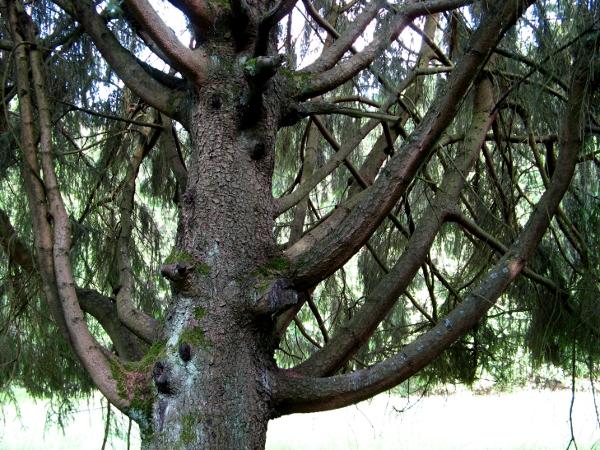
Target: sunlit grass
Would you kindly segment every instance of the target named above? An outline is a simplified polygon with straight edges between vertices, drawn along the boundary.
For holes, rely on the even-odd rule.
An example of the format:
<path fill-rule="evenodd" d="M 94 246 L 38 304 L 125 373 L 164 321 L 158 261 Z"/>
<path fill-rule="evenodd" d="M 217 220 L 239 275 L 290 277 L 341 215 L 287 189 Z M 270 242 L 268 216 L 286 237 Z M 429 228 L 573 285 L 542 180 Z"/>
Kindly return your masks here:
<path fill-rule="evenodd" d="M 570 390 L 553 391 L 532 389 L 500 394 L 478 395 L 468 392 L 459 392 L 448 396 L 436 395 L 419 400 L 415 397 L 407 398 L 396 395 L 381 395 L 371 401 L 336 411 L 302 415 L 293 415 L 272 421 L 269 426 L 267 449 L 271 450 L 324 449 L 479 450 L 564 450 L 570 439 L 569 419 Z M 0 435 L 0 450 L 49 450 L 100 449 L 104 433 L 101 403 L 97 400 L 82 405 L 62 432 L 57 426 L 46 426 L 47 405 L 21 395 L 19 399 L 21 418 L 17 418 L 13 409 L 6 408 Z M 580 391 L 576 393 L 573 417 L 575 434 L 579 450 L 600 450 L 600 434 L 591 391 Z M 126 449 L 126 444 L 123 439 L 112 437 L 105 449 Z M 139 437 L 134 430 L 131 449 L 139 449 Z"/>

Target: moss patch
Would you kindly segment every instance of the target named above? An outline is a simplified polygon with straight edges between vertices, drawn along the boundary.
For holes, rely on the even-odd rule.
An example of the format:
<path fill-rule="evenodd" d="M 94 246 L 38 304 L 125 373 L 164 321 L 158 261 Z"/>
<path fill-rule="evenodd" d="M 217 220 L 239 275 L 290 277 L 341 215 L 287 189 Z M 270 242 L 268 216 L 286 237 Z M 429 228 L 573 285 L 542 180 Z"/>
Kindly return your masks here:
<path fill-rule="evenodd" d="M 205 308 L 201 307 L 202 306 L 197 306 L 194 310 L 194 316 L 197 320 L 201 320 L 206 316 L 206 312 Z"/>
<path fill-rule="evenodd" d="M 199 327 L 192 327 L 194 328 L 189 328 L 183 331 L 180 336 L 178 342 L 178 346 L 185 343 L 191 344 L 198 348 L 202 348 L 205 349 L 210 347 L 211 343 L 206 337 L 203 330 Z"/>
<path fill-rule="evenodd" d="M 164 261 L 164 265 L 180 263 L 187 264 L 193 267 L 196 272 L 201 275 L 206 276 L 210 274 L 210 266 L 204 262 L 198 262 L 192 255 L 187 252 L 178 249 L 174 249 Z"/>
<path fill-rule="evenodd" d="M 132 412 L 143 420 L 147 420 L 152 417 L 154 398 L 151 394 L 149 389 L 136 389 L 133 396 L 130 404 Z"/>
<path fill-rule="evenodd" d="M 141 372 L 145 372 L 149 370 L 154 364 L 157 361 L 166 355 L 166 341 L 161 340 L 154 343 L 148 350 L 142 359 L 138 361 L 130 362 L 126 363 L 125 366 L 128 370 L 132 371 Z"/>
<path fill-rule="evenodd" d="M 196 264 L 195 268 L 197 272 L 201 275 L 202 275 L 206 276 L 210 274 L 210 266 L 207 264 L 202 262 L 197 264 Z"/>
<path fill-rule="evenodd" d="M 299 72 L 295 71 L 285 68 L 280 68 L 278 72 L 290 83 L 294 85 L 297 91 L 301 92 L 305 90 L 310 84 L 313 79 L 314 74 Z"/>
<path fill-rule="evenodd" d="M 174 249 L 165 260 L 163 264 L 173 264 L 178 262 L 187 263 L 193 265 L 197 264 L 192 255 L 182 250 Z"/>
<path fill-rule="evenodd" d="M 209 0 L 209 3 L 215 6 L 226 9 L 230 9 L 230 4 L 229 0 Z"/>
<path fill-rule="evenodd" d="M 197 418 L 194 414 L 186 414 L 181 417 L 181 429 L 180 440 L 184 445 L 188 445 L 194 442 L 196 438 L 196 434 Z"/>
<path fill-rule="evenodd" d="M 152 414 L 154 398 L 148 384 L 140 381 L 146 377 L 139 372 L 135 373 L 129 373 L 127 368 L 114 359 L 108 359 L 112 378 L 116 381 L 117 393 L 122 399 L 129 399 L 128 383 L 132 381 L 135 388 L 131 397 L 127 414 L 139 424 L 142 433 L 150 432 L 151 428 L 150 419 Z M 131 365 L 136 363 L 127 363 Z"/>
<path fill-rule="evenodd" d="M 258 267 L 252 274 L 256 276 L 270 277 L 274 275 L 278 275 L 288 270 L 290 266 L 290 260 L 283 256 L 279 256 L 269 260 L 264 264 Z"/>
<path fill-rule="evenodd" d="M 126 375 L 123 369 L 115 359 L 109 357 L 108 361 L 111 371 L 111 375 L 116 383 L 118 396 L 126 400 L 128 397 L 126 386 L 126 381 L 125 379 Z"/>

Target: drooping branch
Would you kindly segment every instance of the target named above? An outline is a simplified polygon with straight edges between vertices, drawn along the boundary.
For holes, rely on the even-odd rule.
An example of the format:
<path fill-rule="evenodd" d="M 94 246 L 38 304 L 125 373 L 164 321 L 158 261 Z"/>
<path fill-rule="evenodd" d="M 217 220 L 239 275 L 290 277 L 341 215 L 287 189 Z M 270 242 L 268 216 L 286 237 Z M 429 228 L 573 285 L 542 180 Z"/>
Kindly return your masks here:
<path fill-rule="evenodd" d="M 266 55 L 268 50 L 269 35 L 278 22 L 291 12 L 298 0 L 279 0 L 277 4 L 262 17 L 258 25 L 258 33 L 256 41 L 254 55 L 259 56 Z"/>
<path fill-rule="evenodd" d="M 25 244 L 19 237 L 12 225 L 8 216 L 3 210 L 0 210 L 0 245 L 4 251 L 7 257 L 9 262 L 17 264 L 27 272 L 32 272 L 35 266 L 35 262 L 28 248 Z"/>
<path fill-rule="evenodd" d="M 458 224 L 462 228 L 464 232 L 475 237 L 499 254 L 504 254 L 508 251 L 508 247 L 501 242 L 497 238 L 486 231 L 459 211 L 451 211 L 448 215 L 448 221 Z M 523 268 L 523 275 L 533 281 L 543 286 L 552 292 L 563 293 L 560 287 L 553 281 L 541 275 L 528 267 Z"/>
<path fill-rule="evenodd" d="M 576 64 L 567 108 L 562 125 L 560 161 L 549 185 L 526 224 L 504 256 L 488 273 L 480 284 L 452 311 L 432 329 L 404 347 L 398 354 L 365 370 L 360 370 L 347 374 L 325 378 L 307 377 L 283 371 L 273 374 L 277 407 L 277 415 L 333 409 L 355 403 L 392 387 L 416 373 L 463 335 L 479 321 L 522 270 L 526 262 L 534 253 L 572 179 L 581 146 L 585 106 L 589 100 L 588 83 L 592 87 L 600 75 L 600 71 L 595 67 L 594 80 L 590 80 L 585 71 L 583 58 L 579 58 Z"/>
<path fill-rule="evenodd" d="M 308 120 L 300 148 L 302 164 L 299 180 L 300 187 L 304 183 L 313 175 L 317 165 L 317 155 L 319 139 L 319 134 L 317 129 L 312 120 Z M 288 246 L 298 241 L 303 234 L 306 219 L 310 212 L 308 195 L 303 199 L 297 203 L 294 209 L 294 213 L 292 223 L 290 227 L 290 234 L 288 242 Z M 279 205 L 276 204 L 274 209 L 277 210 Z"/>
<path fill-rule="evenodd" d="M 321 17 L 315 9 L 310 0 L 304 0 L 304 3 L 311 16 L 322 26 L 337 39 L 331 46 L 325 48 L 317 60 L 303 70 L 303 72 L 310 73 L 318 73 L 323 72 L 333 67 L 350 48 L 384 6 L 385 2 L 381 0 L 377 0 L 369 3 L 361 13 L 352 21 L 352 25 L 344 34 L 340 35 L 326 20 Z"/>
<path fill-rule="evenodd" d="M 99 322 L 110 338 L 119 356 L 128 361 L 139 360 L 143 355 L 143 343 L 125 327 L 118 318 L 115 301 L 94 290 L 76 287 L 77 295 L 82 309 L 85 313 L 90 314 Z M 4 211 L 0 210 L 0 246 L 8 258 L 9 262 L 17 265 L 31 277 L 38 277 L 35 259 L 29 247 L 20 237 L 12 225 L 8 216 Z"/>
<path fill-rule="evenodd" d="M 300 72 L 320 72 L 319 76 L 312 79 L 307 83 L 303 83 L 297 95 L 297 99 L 307 99 L 327 92 L 344 83 L 370 65 L 373 60 L 380 55 L 397 36 L 401 33 L 403 29 L 417 17 L 454 9 L 473 2 L 471 0 L 439 0 L 405 4 L 393 10 L 393 18 L 390 25 L 383 31 L 377 34 L 375 38 L 361 51 L 355 54 L 346 61 L 336 64 L 347 50 L 351 47 L 358 36 L 354 37 L 341 54 L 322 56 L 314 64 L 325 62 L 323 70 L 315 70 L 314 66 L 310 66 Z M 333 49 L 336 45 L 342 45 L 342 35 L 328 50 Z"/>
<path fill-rule="evenodd" d="M 403 128 L 412 116 L 411 112 L 404 108 L 399 120 L 391 126 L 382 122 L 384 129 L 384 133 L 378 139 L 371 149 L 360 168 L 360 175 L 371 185 L 376 176 L 387 157 L 395 155 L 395 143 L 399 136 L 406 139 L 407 134 Z M 402 95 L 403 103 L 407 103 L 407 99 L 413 105 L 417 105 L 420 98 L 423 92 L 425 84 L 422 78 L 411 77 L 411 73 L 427 67 L 434 55 L 431 49 L 424 40 L 421 44 L 418 58 L 414 68 L 400 85 L 398 91 L 399 95 Z M 437 15 L 428 15 L 423 28 L 423 35 L 428 37 L 430 40 L 434 40 L 438 21 Z M 353 194 L 360 188 L 356 184 L 349 190 L 349 195 Z M 412 78 L 416 81 L 411 84 L 408 83 Z M 403 91 L 404 87 L 407 91 Z"/>
<path fill-rule="evenodd" d="M 130 262 L 129 249 L 132 239 L 131 234 L 133 222 L 132 218 L 134 206 L 135 185 L 139 170 L 144 158 L 155 145 L 161 133 L 155 129 L 148 133 L 143 133 L 130 161 L 120 203 L 120 230 L 117 255 L 119 276 L 119 288 L 116 298 L 116 303 L 119 319 L 133 332 L 147 343 L 152 343 L 156 340 L 159 327 L 157 320 L 137 309 L 133 303 L 133 273 Z"/>
<path fill-rule="evenodd" d="M 51 242 L 54 279 L 51 284 L 60 299 L 64 321 L 72 347 L 100 391 L 116 406 L 124 410 L 128 407 L 128 401 L 119 395 L 116 381 L 111 372 L 108 356 L 90 332 L 78 302 L 72 270 L 69 258 L 71 235 L 69 221 L 60 192 L 53 162 L 50 112 L 42 72 L 42 57 L 35 44 L 36 39 L 32 22 L 19 1 L 8 1 L 10 22 L 16 48 L 19 106 L 22 119 L 21 125 L 27 134 L 33 135 L 33 128 L 35 121 L 33 114 L 33 91 L 38 112 L 39 136 L 39 146 L 35 141 L 22 143 L 24 153 L 32 153 L 31 157 L 37 160 L 36 151 L 39 151 L 46 195 L 52 226 L 47 222 L 39 229 L 35 230 L 37 234 L 53 233 L 48 238 Z M 31 70 L 33 90 L 30 88 L 29 75 Z"/>
<path fill-rule="evenodd" d="M 366 124 L 361 127 L 352 137 L 341 146 L 334 141 L 333 147 L 336 152 L 324 165 L 313 171 L 309 178 L 305 179 L 292 193 L 284 197 L 277 199 L 273 214 L 277 216 L 298 203 L 317 185 L 327 176 L 340 165 L 344 163 L 344 161 L 358 146 L 365 138 L 378 124 L 377 120 L 369 120 Z"/>
<path fill-rule="evenodd" d="M 207 57 L 201 49 L 192 50 L 182 44 L 177 37 L 171 28 L 167 26 L 154 9 L 146 0 L 125 0 L 126 5 L 143 28 L 174 65 L 174 68 L 178 70 L 197 86 L 203 85 L 206 75 Z"/>
<path fill-rule="evenodd" d="M 498 5 L 487 14 L 476 33 L 472 36 L 469 49 L 451 74 L 444 92 L 439 96 L 422 121 L 395 156 L 391 159 L 373 185 L 366 190 L 357 205 L 342 220 L 333 233 L 329 233 L 317 246 L 308 246 L 301 241 L 286 251 L 296 269 L 294 279 L 298 286 L 312 286 L 332 273 L 343 264 L 362 246 L 392 208 L 403 193 L 440 136 L 452 120 L 460 105 L 460 101 L 506 29 L 515 22 L 529 2 L 514 0 L 502 5 Z"/>
<path fill-rule="evenodd" d="M 184 102 L 185 97 L 183 93 L 167 87 L 154 78 L 141 66 L 133 55 L 120 44 L 114 35 L 109 29 L 101 16 L 96 12 L 95 7 L 89 0 L 83 0 L 71 3 L 64 0 L 56 0 L 55 2 L 78 20 L 83 26 L 87 34 L 91 37 L 99 51 L 125 84 L 137 95 L 150 105 L 181 122 L 185 125 L 187 120 Z"/>
<path fill-rule="evenodd" d="M 326 346 L 294 369 L 300 373 L 316 376 L 324 376 L 333 374 L 365 343 L 395 304 L 400 294 L 404 292 L 421 266 L 425 263 L 429 250 L 447 217 L 452 205 L 458 204 L 460 193 L 478 156 L 486 134 L 494 118 L 491 112 L 494 105 L 490 80 L 482 80 L 476 90 L 474 111 L 471 124 L 463 146 L 444 176 L 441 186 L 424 211 L 401 256 L 392 269 L 377 285 L 367 297 L 364 306 L 355 313 L 350 321 L 342 326 Z"/>
<path fill-rule="evenodd" d="M 178 191 L 178 195 L 182 194 L 185 190 L 187 185 L 187 171 L 181 149 L 176 129 L 167 117 L 161 117 L 161 121 L 163 128 L 161 135 L 161 141 L 166 154 L 167 162 L 177 182 Z"/>

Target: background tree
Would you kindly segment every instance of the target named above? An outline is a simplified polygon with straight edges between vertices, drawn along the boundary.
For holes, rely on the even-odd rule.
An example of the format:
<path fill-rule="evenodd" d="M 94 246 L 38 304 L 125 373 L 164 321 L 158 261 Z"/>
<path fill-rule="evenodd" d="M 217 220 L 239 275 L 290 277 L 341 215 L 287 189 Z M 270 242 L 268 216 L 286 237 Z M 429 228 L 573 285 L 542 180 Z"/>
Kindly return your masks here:
<path fill-rule="evenodd" d="M 598 243 L 597 105 L 599 12 L 597 2 L 505 1 L 434 0 L 417 1 L 169 0 L 186 20 L 191 42 L 184 43 L 147 0 L 101 1 L 2 1 L 1 69 L 2 73 L 0 239 L 6 258 L 2 268 L 1 380 L 24 386 L 32 395 L 68 398 L 97 389 L 115 406 L 139 424 L 145 448 L 263 448 L 269 419 L 290 413 L 326 410 L 352 404 L 390 388 L 419 372 L 421 380 L 474 382 L 481 369 L 505 380 L 525 343 L 535 361 L 576 369 L 584 363 L 592 376 L 599 353 L 598 259 L 592 250 Z"/>

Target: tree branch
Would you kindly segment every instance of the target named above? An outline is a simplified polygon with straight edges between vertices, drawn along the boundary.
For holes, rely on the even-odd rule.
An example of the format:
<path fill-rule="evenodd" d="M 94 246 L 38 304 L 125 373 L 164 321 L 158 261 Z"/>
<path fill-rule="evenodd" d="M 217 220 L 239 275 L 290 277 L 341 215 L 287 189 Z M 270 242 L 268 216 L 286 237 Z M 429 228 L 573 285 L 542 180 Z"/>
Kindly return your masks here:
<path fill-rule="evenodd" d="M 429 0 L 421 2 L 406 4 L 393 11 L 395 17 L 385 32 L 379 33 L 362 51 L 355 54 L 346 61 L 336 65 L 345 52 L 350 48 L 358 35 L 352 39 L 340 54 L 332 54 L 336 44 L 341 46 L 342 37 L 335 42 L 322 57 L 310 66 L 300 72 L 314 73 L 319 72 L 319 76 L 311 79 L 308 83 L 304 82 L 296 95 L 299 100 L 307 99 L 327 92 L 342 84 L 364 69 L 387 48 L 390 42 L 394 40 L 410 22 L 421 15 L 437 13 L 469 4 L 473 0 Z M 381 3 L 375 1 L 371 6 L 377 4 L 377 11 Z"/>
<path fill-rule="evenodd" d="M 478 156 L 488 130 L 495 116 L 491 114 L 494 104 L 490 80 L 482 80 L 476 90 L 474 111 L 471 124 L 465 139 L 465 143 L 444 175 L 441 186 L 422 214 L 421 219 L 410 237 L 403 253 L 389 274 L 385 275 L 368 296 L 363 306 L 353 316 L 332 338 L 326 346 L 294 369 L 298 372 L 315 376 L 324 376 L 333 374 L 348 361 L 359 348 L 368 340 L 379 324 L 387 315 L 396 303 L 398 298 L 406 289 L 420 268 L 425 262 L 432 244 L 446 218 L 451 206 L 457 204 L 468 175 Z"/>
<path fill-rule="evenodd" d="M 277 4 L 263 16 L 258 25 L 258 34 L 255 46 L 254 56 L 262 56 L 267 54 L 268 48 L 269 35 L 271 31 L 277 24 L 281 20 L 292 11 L 298 0 L 280 0 Z"/>
<path fill-rule="evenodd" d="M 314 246 L 307 249 L 305 243 L 300 242 L 286 251 L 296 269 L 294 280 L 298 287 L 312 286 L 332 273 L 349 259 L 362 246 L 400 198 L 439 137 L 452 120 L 460 105 L 460 100 L 467 91 L 476 75 L 487 60 L 488 56 L 507 28 L 516 21 L 527 2 L 513 0 L 498 6 L 487 14 L 478 30 L 472 37 L 469 49 L 464 55 L 461 62 L 451 74 L 443 94 L 439 96 L 422 121 L 395 156 L 391 159 L 373 185 L 365 191 L 359 203 L 342 221 L 335 230 Z"/>
<path fill-rule="evenodd" d="M 114 405 L 123 410 L 127 409 L 129 402 L 119 395 L 116 382 L 110 369 L 109 358 L 87 328 L 84 315 L 79 305 L 69 258 L 71 236 L 69 221 L 58 186 L 52 158 L 52 145 L 50 113 L 42 73 L 42 58 L 38 49 L 30 44 L 37 42 L 30 17 L 26 14 L 21 3 L 15 0 L 8 2 L 11 27 L 16 46 L 16 57 L 18 61 L 19 103 L 22 120 L 22 129 L 28 129 L 27 133 L 33 135 L 32 127 L 34 123 L 32 97 L 28 79 L 30 70 L 32 76 L 38 113 L 39 129 L 39 147 L 33 142 L 27 142 L 27 148 L 23 151 L 36 153 L 36 146 L 39 150 L 49 211 L 53 223 L 52 238 L 52 261 L 54 269 L 55 287 L 62 305 L 62 312 L 72 347 L 98 388 Z M 41 234 L 48 233 L 48 222 L 42 229 L 35 230 Z"/>
<path fill-rule="evenodd" d="M 214 7 L 210 3 L 205 0 L 168 0 L 172 5 L 184 13 L 194 25 L 198 26 L 198 32 L 205 33 L 212 27 L 216 19 L 216 12 Z"/>
<path fill-rule="evenodd" d="M 94 290 L 76 287 L 77 294 L 82 310 L 97 319 L 112 341 L 119 356 L 126 360 L 131 361 L 139 360 L 143 355 L 144 344 L 125 328 L 118 318 L 115 302 L 111 299 Z M 17 234 L 12 225 L 8 216 L 4 211 L 0 210 L 0 245 L 11 263 L 17 264 L 29 275 L 35 277 L 39 276 L 36 272 L 35 261 L 30 249 Z"/>
<path fill-rule="evenodd" d="M 576 61 L 567 109 L 563 115 L 559 163 L 548 188 L 544 193 L 526 224 L 504 256 L 488 273 L 481 283 L 452 311 L 436 326 L 406 346 L 396 355 L 367 369 L 347 374 L 324 378 L 304 377 L 290 371 L 282 371 L 272 375 L 277 406 L 276 415 L 332 409 L 355 403 L 392 387 L 413 375 L 460 338 L 480 320 L 523 269 L 526 262 L 534 253 L 571 181 L 582 145 L 583 115 L 590 97 L 587 86 L 594 86 L 600 76 L 600 71 L 596 65 L 592 81 L 586 72 L 587 62 L 580 56 Z"/>
<path fill-rule="evenodd" d="M 295 205 L 308 195 L 312 189 L 316 186 L 335 169 L 341 165 L 350 154 L 379 123 L 375 120 L 370 120 L 365 124 L 354 135 L 341 146 L 335 142 L 331 143 L 333 148 L 336 152 L 325 164 L 318 168 L 291 193 L 287 196 L 276 199 L 275 203 L 274 212 L 275 218 L 279 215 Z"/>
<path fill-rule="evenodd" d="M 137 95 L 150 105 L 181 122 L 185 125 L 187 120 L 184 101 L 186 96 L 181 92 L 169 88 L 150 76 L 146 70 L 138 63 L 135 57 L 120 44 L 114 35 L 107 27 L 102 17 L 96 12 L 93 4 L 88 0 L 81 0 L 71 4 L 62 0 L 55 0 L 54 2 L 73 15 L 82 25 L 102 55 L 126 85 Z"/>
<path fill-rule="evenodd" d="M 320 25 L 328 31 L 337 40 L 330 46 L 325 48 L 318 59 L 301 71 L 307 73 L 318 73 L 323 72 L 333 67 L 352 46 L 359 36 L 360 36 L 386 3 L 382 0 L 376 0 L 369 3 L 365 8 L 357 17 L 353 19 L 352 24 L 345 33 L 341 35 L 323 18 L 318 13 L 310 1 L 311 0 L 303 0 L 308 12 L 317 22 Z"/>
<path fill-rule="evenodd" d="M 120 203 L 120 229 L 117 254 L 119 277 L 119 290 L 116 297 L 116 305 L 119 318 L 129 329 L 146 342 L 150 344 L 156 340 L 159 329 L 158 321 L 135 307 L 132 301 L 133 293 L 133 275 L 129 255 L 129 247 L 131 243 L 131 232 L 133 223 L 132 219 L 134 206 L 135 186 L 137 176 L 143 159 L 155 145 L 160 135 L 160 130 L 154 129 L 150 132 L 146 131 L 141 138 L 130 161 Z"/>
<path fill-rule="evenodd" d="M 126 5 L 143 28 L 174 65 L 174 68 L 178 70 L 197 86 L 203 85 L 206 75 L 208 62 L 206 54 L 200 49 L 192 50 L 182 44 L 177 37 L 171 28 L 167 26 L 154 9 L 146 0 L 125 0 Z"/>

